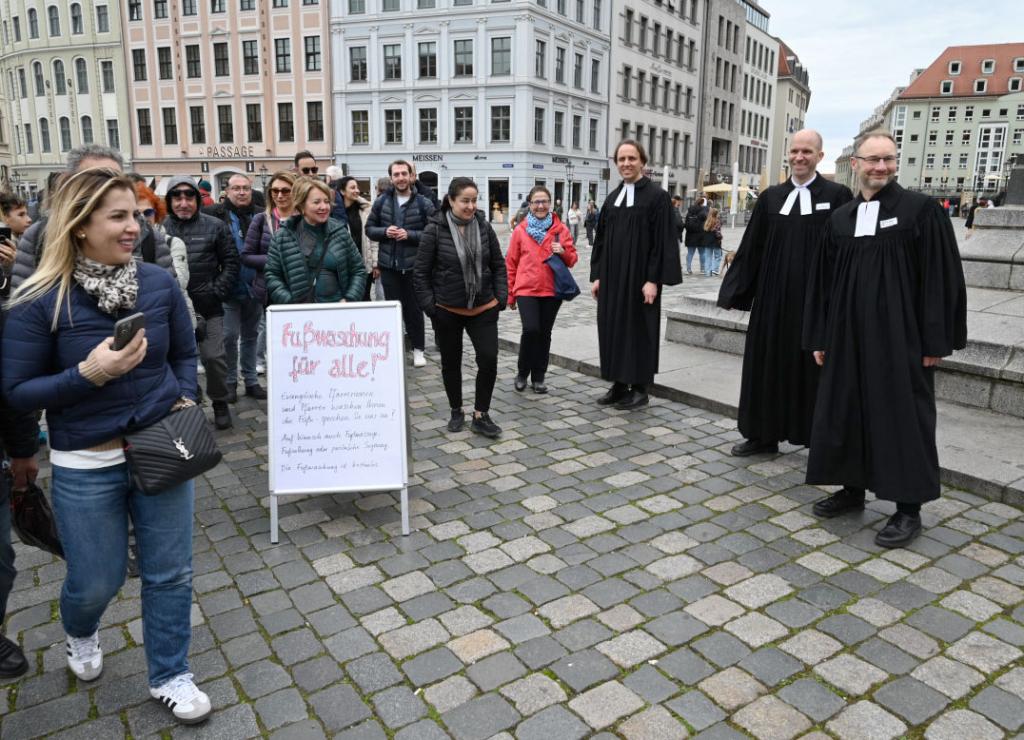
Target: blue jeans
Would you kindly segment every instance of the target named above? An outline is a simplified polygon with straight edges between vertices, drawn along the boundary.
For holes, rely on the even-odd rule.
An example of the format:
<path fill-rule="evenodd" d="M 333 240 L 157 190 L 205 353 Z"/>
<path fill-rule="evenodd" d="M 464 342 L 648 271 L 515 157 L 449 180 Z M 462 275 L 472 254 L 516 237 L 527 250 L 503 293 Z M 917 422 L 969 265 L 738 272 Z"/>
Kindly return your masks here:
<path fill-rule="evenodd" d="M 701 247 L 702 257 L 702 270 L 707 276 L 714 272 L 718 273 L 722 257 L 722 250 L 718 247 Z"/>
<path fill-rule="evenodd" d="M 15 555 L 11 542 L 11 516 L 9 504 L 10 498 L 10 488 L 5 476 L 0 473 L 0 629 L 2 627 L 6 612 L 7 603 L 17 572 L 14 565 Z"/>
<path fill-rule="evenodd" d="M 239 356 L 239 338 L 241 338 L 241 369 L 244 386 L 249 387 L 258 384 L 256 368 L 260 321 L 263 316 L 263 307 L 261 302 L 251 298 L 234 299 L 223 302 L 224 314 L 224 339 L 227 370 L 226 381 L 229 388 L 233 388 L 237 385 Z"/>
<path fill-rule="evenodd" d="M 60 538 L 66 554 L 67 572 L 60 597 L 60 613 L 66 634 L 76 637 L 88 637 L 98 630 L 101 616 L 125 580 L 129 515 L 134 526 L 142 588 L 141 593 L 144 643 L 150 686 L 155 687 L 189 670 L 187 658 L 191 636 L 190 615 L 192 595 L 192 539 L 194 488 L 191 481 L 157 495 L 145 496 L 131 485 L 127 463 L 104 468 L 85 470 L 53 466 L 52 479 L 53 506 Z"/>
<path fill-rule="evenodd" d="M 699 257 L 700 271 L 705 272 L 705 255 L 703 247 L 691 246 L 687 246 L 686 269 L 687 273 L 692 272 L 692 263 L 695 251 Z"/>

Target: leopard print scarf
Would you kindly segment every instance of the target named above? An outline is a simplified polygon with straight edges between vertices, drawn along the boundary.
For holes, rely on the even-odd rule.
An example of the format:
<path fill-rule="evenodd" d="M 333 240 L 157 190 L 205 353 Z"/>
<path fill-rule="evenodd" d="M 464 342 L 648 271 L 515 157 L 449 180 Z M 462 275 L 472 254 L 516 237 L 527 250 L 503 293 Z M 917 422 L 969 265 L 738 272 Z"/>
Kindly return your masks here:
<path fill-rule="evenodd" d="M 76 263 L 73 278 L 88 294 L 96 299 L 100 310 L 115 316 L 119 310 L 135 308 L 138 294 L 137 266 L 134 259 L 123 265 L 107 265 L 88 258 L 79 253 L 76 258 Z"/>

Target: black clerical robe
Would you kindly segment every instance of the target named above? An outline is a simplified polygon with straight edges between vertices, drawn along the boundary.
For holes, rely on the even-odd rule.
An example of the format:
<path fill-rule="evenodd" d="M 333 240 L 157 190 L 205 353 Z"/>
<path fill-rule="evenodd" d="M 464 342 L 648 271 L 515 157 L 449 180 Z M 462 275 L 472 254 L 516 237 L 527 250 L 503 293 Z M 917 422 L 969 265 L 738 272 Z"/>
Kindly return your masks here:
<path fill-rule="evenodd" d="M 751 311 L 746 338 L 737 426 L 745 438 L 768 442 L 784 441 L 804 446 L 809 443 L 819 372 L 811 354 L 802 349 L 801 338 L 808 271 L 814 255 L 820 248 L 827 222 L 833 211 L 853 198 L 849 189 L 817 175 L 807 187 L 810 198 L 801 201 L 792 181 L 767 188 L 758 198 L 733 261 L 722 282 L 717 304 L 723 308 Z M 787 205 L 788 214 L 780 213 Z"/>
<path fill-rule="evenodd" d="M 633 206 L 616 205 L 623 184 L 609 194 L 601 210 L 591 257 L 590 280 L 600 280 L 597 313 L 601 374 L 602 378 L 628 384 L 646 384 L 651 382 L 658 369 L 659 353 L 661 290 L 664 285 L 673 285 L 682 282 L 680 258 L 670 198 L 666 191 L 644 176 L 635 183 Z M 659 291 L 653 304 L 643 304 L 642 286 L 646 282 L 657 283 Z"/>
<path fill-rule="evenodd" d="M 871 489 L 880 499 L 919 504 L 939 497 L 940 487 L 935 433 L 934 368 L 923 368 L 923 357 L 943 357 L 966 345 L 966 288 L 956 239 L 948 216 L 935 201 L 891 182 L 871 199 L 879 204 L 874 235 L 856 236 L 859 209 L 870 212 L 861 196 L 835 211 L 829 222 L 821 255 L 812 275 L 804 326 L 804 347 L 809 350 L 825 350 L 826 354 L 815 411 L 807 473 L 808 484 L 843 484 Z"/>

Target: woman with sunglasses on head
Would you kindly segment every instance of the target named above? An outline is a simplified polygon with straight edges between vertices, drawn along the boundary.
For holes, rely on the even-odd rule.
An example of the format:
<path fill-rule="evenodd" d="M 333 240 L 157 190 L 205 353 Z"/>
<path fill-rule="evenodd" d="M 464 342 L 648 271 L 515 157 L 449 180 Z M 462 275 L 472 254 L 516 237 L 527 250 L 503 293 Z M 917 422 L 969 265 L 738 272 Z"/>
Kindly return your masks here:
<path fill-rule="evenodd" d="M 551 194 L 545 186 L 537 185 L 528 194 L 529 213 L 513 231 L 506 256 L 509 290 L 509 307 L 518 307 L 523 329 L 521 336 L 517 375 L 514 382 L 516 390 L 522 392 L 530 379 L 533 391 L 539 394 L 547 393 L 545 378 L 549 360 L 552 327 L 562 302 L 555 294 L 554 272 L 545 261 L 556 254 L 570 269 L 577 262 L 577 254 L 569 228 L 551 210 Z"/>
<path fill-rule="evenodd" d="M 67 178 L 57 191 L 49 215 L 45 248 L 38 268 L 13 294 L 4 329 L 2 359 L 2 394 L 14 408 L 29 410 L 45 408 L 50 432 L 53 509 L 68 568 L 60 596 L 60 617 L 66 636 L 67 665 L 81 683 L 98 679 L 103 667 L 99 629 L 104 612 L 123 584 L 126 573 L 128 522 L 132 520 L 139 551 L 143 635 L 150 695 L 167 706 L 180 723 L 202 722 L 211 713 L 210 698 L 195 686 L 188 662 L 191 628 L 194 486 L 192 480 L 146 496 L 135 483 L 125 457 L 124 435 L 158 422 L 176 409 L 195 403 L 197 347 L 181 289 L 163 268 L 132 258 L 140 228 L 132 180 L 108 169 L 89 168 Z M 122 349 L 113 348 L 116 321 L 137 313 L 144 314 L 145 324 Z"/>
<path fill-rule="evenodd" d="M 447 429 L 452 432 L 462 431 L 465 423 L 462 401 L 462 376 L 463 332 L 468 334 L 475 348 L 477 369 L 475 400 L 471 430 L 492 439 L 501 435 L 501 429 L 488 415 L 497 373 L 498 334 L 498 315 L 505 307 L 508 294 L 508 283 L 505 264 L 498 239 L 485 214 L 477 209 L 478 189 L 474 181 L 466 176 L 452 179 L 440 210 L 429 217 L 417 250 L 414 268 L 414 287 L 419 306 L 431 319 L 437 344 L 441 354 L 442 376 L 451 411 Z"/>

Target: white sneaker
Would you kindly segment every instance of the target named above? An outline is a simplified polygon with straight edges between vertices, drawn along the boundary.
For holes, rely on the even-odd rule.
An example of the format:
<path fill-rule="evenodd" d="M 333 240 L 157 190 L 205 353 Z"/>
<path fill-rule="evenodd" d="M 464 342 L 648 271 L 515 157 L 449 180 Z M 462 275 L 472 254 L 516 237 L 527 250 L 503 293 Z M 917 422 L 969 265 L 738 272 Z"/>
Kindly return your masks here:
<path fill-rule="evenodd" d="M 424 367 L 426 364 L 426 359 L 424 355 L 424 350 L 414 349 L 413 354 L 413 363 L 414 367 Z"/>
<path fill-rule="evenodd" d="M 201 375 L 205 375 L 206 371 L 204 365 L 201 363 L 197 363 L 197 374 Z"/>
<path fill-rule="evenodd" d="M 266 371 L 266 366 L 262 363 L 257 363 L 256 367 L 256 371 L 258 375 L 265 375 Z"/>
<path fill-rule="evenodd" d="M 211 711 L 211 704 L 208 696 L 196 686 L 191 673 L 185 673 L 171 679 L 157 688 L 150 688 L 150 694 L 169 708 L 176 719 L 185 724 L 194 724 L 204 721 L 209 715 Z"/>
<path fill-rule="evenodd" d="M 102 651 L 99 646 L 98 630 L 93 635 L 82 638 L 67 636 L 66 641 L 66 650 L 68 666 L 79 680 L 92 681 L 99 677 L 102 670 Z"/>

